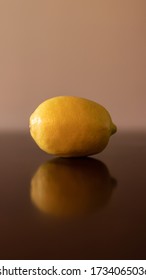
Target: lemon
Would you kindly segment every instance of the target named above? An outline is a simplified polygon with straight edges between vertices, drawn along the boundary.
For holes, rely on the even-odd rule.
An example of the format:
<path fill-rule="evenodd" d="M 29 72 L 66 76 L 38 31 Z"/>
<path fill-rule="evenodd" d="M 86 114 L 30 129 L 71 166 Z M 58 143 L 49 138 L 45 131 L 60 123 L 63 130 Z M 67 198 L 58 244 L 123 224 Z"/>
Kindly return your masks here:
<path fill-rule="evenodd" d="M 69 159 L 60 158 L 56 158 L 41 165 L 36 172 L 33 177 L 31 181 L 31 188 L 30 193 L 32 201 L 37 207 L 40 210 L 45 213 L 55 217 L 75 217 L 84 215 L 89 214 L 93 212 L 98 211 L 108 203 L 110 199 L 115 188 L 116 181 L 111 177 L 109 172 L 107 168 L 101 161 L 91 158 Z"/>
<path fill-rule="evenodd" d="M 64 157 L 71 157 L 86 156 L 96 154 L 100 152 L 107 146 L 109 139 L 112 134 L 116 132 L 116 127 L 113 123 L 109 113 L 104 107 L 97 103 L 93 101 L 83 98 L 71 96 L 57 96 L 49 99 L 40 104 L 32 114 L 30 118 L 30 132 L 32 137 L 41 149 L 50 154 L 56 155 Z"/>

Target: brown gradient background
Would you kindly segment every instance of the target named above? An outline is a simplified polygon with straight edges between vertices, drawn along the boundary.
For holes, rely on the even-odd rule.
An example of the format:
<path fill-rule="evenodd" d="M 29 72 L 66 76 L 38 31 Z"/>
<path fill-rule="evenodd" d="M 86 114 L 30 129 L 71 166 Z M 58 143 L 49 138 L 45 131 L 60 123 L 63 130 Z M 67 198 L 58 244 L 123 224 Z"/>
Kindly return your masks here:
<path fill-rule="evenodd" d="M 48 98 L 58 95 L 73 95 L 80 96 L 92 99 L 104 105 L 110 112 L 114 121 L 120 129 L 142 129 L 146 128 L 146 79 L 145 75 L 146 65 L 146 0 L 0 0 L 0 129 L 5 130 L 10 129 L 15 130 L 28 128 L 28 120 L 29 116 L 39 103 Z"/>

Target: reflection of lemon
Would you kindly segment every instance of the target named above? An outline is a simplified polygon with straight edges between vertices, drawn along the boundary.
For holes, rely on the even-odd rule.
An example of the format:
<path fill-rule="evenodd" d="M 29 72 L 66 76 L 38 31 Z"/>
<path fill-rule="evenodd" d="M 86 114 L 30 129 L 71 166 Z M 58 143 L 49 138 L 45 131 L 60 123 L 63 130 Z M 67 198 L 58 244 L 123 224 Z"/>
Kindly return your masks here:
<path fill-rule="evenodd" d="M 112 134 L 116 132 L 116 126 L 113 124 L 110 116 L 106 109 L 100 105 L 92 101 L 83 98 L 68 96 L 59 96 L 47 100 L 38 106 L 38 107 L 30 117 L 30 132 L 33 138 L 40 148 L 48 153 L 66 157 L 85 156 L 101 152 L 105 148 L 108 143 L 109 139 Z"/>
<path fill-rule="evenodd" d="M 59 158 L 50 161 L 40 166 L 32 179 L 31 184 L 31 198 L 35 205 L 41 210 L 50 214 L 57 216 L 69 216 L 78 215 L 89 212 L 95 209 L 99 209 L 108 202 L 112 193 L 115 180 L 111 178 L 107 169 L 105 165 L 101 162 L 92 158 L 72 159 L 64 159 Z"/>

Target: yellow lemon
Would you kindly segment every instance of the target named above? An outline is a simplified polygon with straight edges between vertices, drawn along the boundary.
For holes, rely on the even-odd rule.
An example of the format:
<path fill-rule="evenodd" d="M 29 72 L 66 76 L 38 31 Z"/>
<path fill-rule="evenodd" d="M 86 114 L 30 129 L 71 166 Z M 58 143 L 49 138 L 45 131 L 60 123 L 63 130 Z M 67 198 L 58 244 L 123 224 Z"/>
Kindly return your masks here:
<path fill-rule="evenodd" d="M 97 211 L 107 204 L 113 192 L 116 181 L 111 177 L 107 168 L 101 161 L 91 158 L 69 159 L 60 158 L 56 158 L 41 165 L 36 172 L 33 177 L 31 181 L 31 198 L 34 204 L 42 211 L 48 214 L 58 217 L 67 217 L 80 216 L 89 213 L 93 211 Z"/>
<path fill-rule="evenodd" d="M 84 98 L 69 96 L 59 96 L 47 100 L 40 104 L 30 117 L 30 131 L 31 135 L 40 148 L 46 152 L 50 154 L 66 157 L 86 156 L 98 153 L 102 151 L 107 145 L 111 135 L 116 132 L 116 127 L 113 123 L 111 119 L 110 115 L 106 109 L 102 106 L 93 101 Z"/>

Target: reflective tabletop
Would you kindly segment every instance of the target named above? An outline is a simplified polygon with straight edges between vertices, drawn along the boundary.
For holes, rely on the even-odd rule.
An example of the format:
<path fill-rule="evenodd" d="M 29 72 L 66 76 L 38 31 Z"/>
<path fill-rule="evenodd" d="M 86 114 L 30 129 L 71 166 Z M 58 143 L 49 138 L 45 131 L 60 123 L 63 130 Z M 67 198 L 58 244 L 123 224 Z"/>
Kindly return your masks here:
<path fill-rule="evenodd" d="M 0 163 L 0 259 L 73 259 L 146 259 L 146 170 L 146 133 L 137 131 L 129 132 L 119 131 L 112 136 L 106 149 L 101 153 L 92 157 L 72 159 L 66 159 L 54 157 L 46 154 L 38 148 L 31 138 L 29 134 L 13 132 L 0 133 L 0 154 L 1 158 Z"/>

